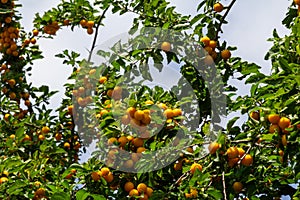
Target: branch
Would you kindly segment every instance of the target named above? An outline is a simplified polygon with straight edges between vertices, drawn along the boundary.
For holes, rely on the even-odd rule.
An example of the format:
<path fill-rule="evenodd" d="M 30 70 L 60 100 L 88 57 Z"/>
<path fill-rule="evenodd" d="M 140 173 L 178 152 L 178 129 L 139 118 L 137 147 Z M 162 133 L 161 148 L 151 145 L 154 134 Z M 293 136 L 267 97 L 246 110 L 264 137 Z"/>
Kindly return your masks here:
<path fill-rule="evenodd" d="M 199 158 L 196 158 L 193 160 L 197 161 L 202 160 L 209 156 L 211 154 L 208 153 L 203 156 Z"/>
<path fill-rule="evenodd" d="M 252 144 L 243 155 L 244 156 L 240 157 L 237 163 L 239 165 L 244 158 L 250 151 L 253 147 Z"/>
<path fill-rule="evenodd" d="M 191 171 L 188 171 L 184 173 L 170 186 L 170 189 L 168 193 L 177 185 L 189 176 L 190 172 Z"/>
<path fill-rule="evenodd" d="M 122 11 L 128 11 L 138 15 L 138 16 L 142 16 L 142 17 L 146 18 L 146 15 L 144 13 L 140 12 L 138 12 L 125 6 L 122 4 L 119 3 L 121 2 L 117 2 L 118 4 L 121 8 L 122 9 L 124 10 Z"/>
<path fill-rule="evenodd" d="M 232 1 L 228 7 L 227 8 L 227 9 L 225 13 L 221 19 L 219 25 L 217 29 L 215 38 L 214 39 L 216 42 L 218 39 L 218 35 L 220 31 L 221 33 L 221 28 L 225 20 L 225 19 L 229 13 L 229 12 L 233 6 L 236 1 L 237 0 L 232 0 Z"/>
<path fill-rule="evenodd" d="M 32 123 L 25 122 L 24 125 L 38 129 L 40 129 L 40 127 L 35 125 L 36 124 L 30 124 Z"/>
<path fill-rule="evenodd" d="M 180 182 L 186 178 L 187 178 L 188 174 L 189 176 L 189 171 L 188 171 L 184 173 L 176 180 L 177 181 L 173 184 L 176 185 L 180 183 Z"/>
<path fill-rule="evenodd" d="M 91 60 L 92 54 L 96 44 L 97 38 L 99 31 L 100 26 L 102 21 L 104 18 L 105 14 L 109 8 L 108 6 L 103 12 L 101 16 L 100 17 L 99 21 L 96 26 L 96 29 L 92 45 L 91 49 L 89 53 L 88 62 L 92 61 Z"/>
<path fill-rule="evenodd" d="M 225 173 L 223 170 L 222 175 L 222 180 L 223 188 L 224 200 L 227 200 L 226 190 L 225 177 Z"/>
<path fill-rule="evenodd" d="M 250 142 L 254 140 L 252 139 L 243 139 L 239 140 L 234 140 L 230 142 L 232 143 L 241 143 Z"/>

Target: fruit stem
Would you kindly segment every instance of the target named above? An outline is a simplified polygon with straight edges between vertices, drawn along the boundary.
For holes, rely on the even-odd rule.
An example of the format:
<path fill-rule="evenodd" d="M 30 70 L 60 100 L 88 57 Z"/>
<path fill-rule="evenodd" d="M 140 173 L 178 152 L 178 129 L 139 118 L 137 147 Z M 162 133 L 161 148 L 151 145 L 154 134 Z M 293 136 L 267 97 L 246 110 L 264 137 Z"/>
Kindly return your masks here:
<path fill-rule="evenodd" d="M 222 18 L 221 19 L 217 29 L 215 38 L 213 39 L 216 41 L 218 40 L 218 36 L 219 32 L 222 32 L 221 28 L 225 20 L 225 19 L 229 13 L 229 12 L 233 6 L 236 1 L 237 0 L 232 0 L 232 1 L 229 6 L 228 6 L 226 11 Z"/>
<path fill-rule="evenodd" d="M 96 26 L 96 29 L 92 45 L 91 49 L 89 53 L 88 62 L 92 61 L 91 60 L 91 59 L 93 52 L 94 49 L 96 44 L 97 38 L 99 31 L 99 30 L 101 23 L 105 16 L 105 14 L 109 8 L 108 6 L 103 12 L 99 19 L 99 20 Z"/>

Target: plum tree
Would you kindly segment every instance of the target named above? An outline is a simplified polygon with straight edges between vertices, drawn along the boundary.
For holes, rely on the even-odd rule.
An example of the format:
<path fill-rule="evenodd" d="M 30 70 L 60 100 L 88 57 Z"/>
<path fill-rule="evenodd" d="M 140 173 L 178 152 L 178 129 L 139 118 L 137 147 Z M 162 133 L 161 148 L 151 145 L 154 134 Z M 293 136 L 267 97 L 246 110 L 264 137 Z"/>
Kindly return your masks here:
<path fill-rule="evenodd" d="M 1 0 L 0 31 L 0 88 L 0 199 L 214 199 L 274 199 L 286 194 L 295 199 L 299 197 L 300 158 L 299 79 L 300 47 L 298 42 L 300 35 L 299 1 L 294 0 L 282 22 L 290 31 L 289 35 L 282 37 L 274 30 L 272 38 L 273 45 L 264 57 L 272 63 L 271 73 L 267 76 L 260 71 L 261 67 L 233 55 L 236 48 L 231 46 L 220 36 L 228 15 L 236 0 L 222 3 L 215 0 L 203 0 L 199 2 L 197 15 L 193 17 L 179 13 L 165 0 L 133 1 L 93 0 L 60 1 L 58 5 L 43 13 L 37 13 L 33 19 L 34 30 L 25 30 L 22 25 L 22 14 L 16 1 L 10 0 Z M 49 101 L 56 92 L 50 90 L 48 86 L 35 86 L 29 80 L 35 60 L 44 59 L 39 44 L 39 38 L 54 40 L 59 29 L 84 30 L 94 38 L 88 58 L 82 59 L 78 53 L 68 49 L 55 55 L 72 69 L 60 107 L 53 109 L 49 107 Z M 115 14 L 135 13 L 129 35 L 134 35 L 139 27 L 142 34 L 123 43 L 117 42 L 107 51 L 96 49 L 99 30 L 104 26 L 110 26 L 104 20 L 110 10 Z M 168 68 L 164 63 L 182 64 L 178 70 L 183 78 L 170 90 L 159 86 L 151 87 L 147 85 L 129 84 L 133 75 L 139 75 L 144 80 L 152 80 L 150 64 L 159 72 Z M 243 114 L 249 114 L 249 118 L 237 125 L 238 115 L 229 120 L 226 126 L 212 129 L 221 122 L 222 109 Z M 231 77 L 250 86 L 250 94 L 239 97 L 236 86 L 231 83 Z M 220 95 L 217 91 L 221 85 L 227 103 L 215 110 L 213 103 Z M 95 53 L 109 62 L 98 66 L 91 59 Z M 88 147 L 97 149 L 89 158 L 84 157 Z M 179 98 L 180 94 L 193 92 L 194 96 Z M 215 72 L 220 74 L 221 79 L 214 79 Z M 167 163 L 174 153 L 177 158 Z M 134 50 L 128 47 L 141 47 Z"/>

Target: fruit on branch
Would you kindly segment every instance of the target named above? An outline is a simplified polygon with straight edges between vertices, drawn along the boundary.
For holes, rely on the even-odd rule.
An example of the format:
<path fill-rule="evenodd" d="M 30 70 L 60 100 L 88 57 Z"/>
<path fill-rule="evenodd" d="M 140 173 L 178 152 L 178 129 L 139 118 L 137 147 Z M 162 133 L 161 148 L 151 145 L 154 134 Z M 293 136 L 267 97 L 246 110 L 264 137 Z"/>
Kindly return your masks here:
<path fill-rule="evenodd" d="M 224 7 L 221 3 L 217 2 L 219 3 L 215 3 L 213 7 L 214 9 L 214 11 L 218 12 L 222 12 L 224 8 Z"/>
<path fill-rule="evenodd" d="M 129 192 L 129 196 L 132 197 L 139 196 L 139 193 L 137 189 L 133 189 Z"/>
<path fill-rule="evenodd" d="M 283 146 L 287 146 L 287 135 L 285 134 L 281 136 L 281 141 Z"/>
<path fill-rule="evenodd" d="M 182 169 L 182 161 L 179 161 L 175 163 L 173 167 L 175 171 L 183 170 Z"/>
<path fill-rule="evenodd" d="M 94 33 L 92 32 L 94 32 L 92 28 L 87 28 L 87 33 L 90 35 Z"/>
<path fill-rule="evenodd" d="M 43 126 L 45 127 L 42 127 L 41 133 L 46 134 L 50 132 L 50 128 L 47 126 Z"/>
<path fill-rule="evenodd" d="M 239 156 L 239 152 L 237 148 L 238 147 L 232 146 L 234 147 L 229 147 L 226 152 L 226 153 L 228 157 L 228 158 L 232 159 L 233 158 L 237 158 Z"/>
<path fill-rule="evenodd" d="M 137 185 L 137 189 L 139 193 L 146 193 L 147 191 L 147 185 L 145 183 L 141 183 Z"/>
<path fill-rule="evenodd" d="M 232 158 L 230 159 L 229 157 L 228 162 L 228 166 L 230 167 L 234 167 L 237 163 L 239 160 L 239 158 Z"/>
<path fill-rule="evenodd" d="M 34 36 L 38 36 L 39 32 L 37 29 L 35 29 L 32 31 L 33 35 Z"/>
<path fill-rule="evenodd" d="M 226 49 L 222 51 L 221 52 L 221 56 L 224 60 L 228 60 L 231 56 L 231 54 L 230 50 Z"/>
<path fill-rule="evenodd" d="M 190 168 L 190 172 L 193 174 L 194 174 L 196 170 L 202 171 L 202 165 L 201 165 L 197 163 L 193 163 Z"/>
<path fill-rule="evenodd" d="M 271 133 L 275 133 L 276 132 L 280 133 L 280 127 L 276 124 L 271 124 L 269 128 L 269 132 Z"/>
<path fill-rule="evenodd" d="M 268 121 L 273 124 L 278 124 L 278 123 L 280 119 L 280 115 L 276 114 L 269 114 L 268 117 Z"/>
<path fill-rule="evenodd" d="M 95 181 L 97 182 L 98 181 L 101 179 L 101 174 L 100 176 L 101 172 L 100 173 L 98 172 L 92 172 L 91 174 L 91 178 Z"/>
<path fill-rule="evenodd" d="M 205 56 L 204 60 L 204 64 L 207 65 L 211 65 L 213 64 L 215 59 L 217 58 L 217 54 L 215 50 L 215 49 L 217 46 L 217 41 L 211 40 L 210 39 L 208 36 L 203 36 L 205 37 L 200 38 L 200 42 L 202 42 L 204 46 L 204 50 L 209 54 Z"/>
<path fill-rule="evenodd" d="M 217 41 L 211 40 L 210 39 L 209 44 L 208 46 L 212 48 L 214 50 L 217 46 Z"/>
<path fill-rule="evenodd" d="M 54 21 L 49 24 L 45 26 L 44 25 L 43 31 L 47 34 L 51 35 L 55 35 L 57 31 L 58 31 L 60 27 L 57 21 Z"/>
<path fill-rule="evenodd" d="M 0 184 L 2 184 L 8 181 L 8 178 L 6 177 L 1 177 L 0 180 Z"/>
<path fill-rule="evenodd" d="M 99 82 L 100 84 L 104 84 L 107 80 L 107 77 L 105 76 L 103 76 L 99 78 Z"/>
<path fill-rule="evenodd" d="M 161 47 L 162 50 L 166 52 L 169 52 L 171 49 L 171 44 L 168 42 L 162 42 Z"/>
<path fill-rule="evenodd" d="M 281 117 L 278 123 L 278 125 L 283 131 L 284 129 L 289 127 L 291 123 L 290 119 L 286 117 Z"/>
<path fill-rule="evenodd" d="M 136 187 L 134 185 L 132 182 L 128 181 L 129 182 L 126 182 L 124 186 L 124 190 L 127 192 L 129 192 Z"/>
<path fill-rule="evenodd" d="M 39 199 L 44 199 L 44 198 L 46 194 L 46 190 L 44 188 L 40 188 L 36 190 L 34 194 L 34 199 L 33 197 L 34 200 Z"/>
<path fill-rule="evenodd" d="M 248 154 L 247 153 L 243 159 L 242 158 L 241 164 L 245 166 L 249 166 L 253 164 L 253 159 L 252 155 Z"/>
<path fill-rule="evenodd" d="M 245 153 L 244 149 L 239 147 L 237 148 L 239 153 L 239 157 L 242 157 Z"/>
<path fill-rule="evenodd" d="M 196 189 L 192 188 L 191 188 L 189 193 L 185 193 L 185 197 L 188 198 L 197 198 L 198 194 L 198 191 Z"/>
<path fill-rule="evenodd" d="M 234 182 L 232 187 L 235 192 L 237 193 L 241 192 L 243 188 L 243 184 L 240 182 Z"/>
<path fill-rule="evenodd" d="M 211 154 L 215 154 L 218 149 L 220 148 L 220 144 L 216 142 L 211 142 L 208 147 L 209 153 Z"/>
<path fill-rule="evenodd" d="M 255 120 L 259 121 L 260 117 L 260 115 L 259 111 L 252 111 L 250 114 L 250 118 L 254 119 Z"/>
<path fill-rule="evenodd" d="M 35 38 L 31 38 L 30 41 L 31 44 L 36 44 L 36 42 L 37 42 Z"/>
<path fill-rule="evenodd" d="M 205 37 L 200 38 L 200 43 L 201 41 L 204 45 L 205 46 L 209 46 L 210 40 L 211 39 L 207 36 L 203 36 Z"/>

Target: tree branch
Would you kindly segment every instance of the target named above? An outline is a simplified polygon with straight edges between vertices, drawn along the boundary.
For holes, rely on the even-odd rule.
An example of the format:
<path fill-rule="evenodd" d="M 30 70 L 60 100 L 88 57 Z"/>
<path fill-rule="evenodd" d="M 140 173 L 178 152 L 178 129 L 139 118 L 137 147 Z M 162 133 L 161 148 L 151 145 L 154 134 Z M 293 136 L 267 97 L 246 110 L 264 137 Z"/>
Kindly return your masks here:
<path fill-rule="evenodd" d="M 222 18 L 221 19 L 219 25 L 217 29 L 215 38 L 214 39 L 216 42 L 218 39 L 218 35 L 220 31 L 221 33 L 221 28 L 223 24 L 225 21 L 225 19 L 229 13 L 229 12 L 233 6 L 236 1 L 237 0 L 232 0 L 232 1 L 229 6 L 228 6 L 226 11 Z"/>
<path fill-rule="evenodd" d="M 225 177 L 225 173 L 223 170 L 222 174 L 222 178 L 223 190 L 224 200 L 227 200 L 226 190 Z"/>
<path fill-rule="evenodd" d="M 240 140 L 234 140 L 230 142 L 232 143 L 244 143 L 253 141 L 253 139 L 242 139 Z"/>
<path fill-rule="evenodd" d="M 96 26 L 96 29 L 92 45 L 91 49 L 89 53 L 88 62 L 92 61 L 91 60 L 92 55 L 96 44 L 97 38 L 99 31 L 100 26 L 102 21 L 104 18 L 105 14 L 109 8 L 108 6 L 103 12 L 101 16 L 100 17 L 99 21 Z"/>

